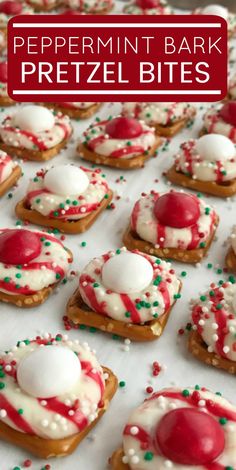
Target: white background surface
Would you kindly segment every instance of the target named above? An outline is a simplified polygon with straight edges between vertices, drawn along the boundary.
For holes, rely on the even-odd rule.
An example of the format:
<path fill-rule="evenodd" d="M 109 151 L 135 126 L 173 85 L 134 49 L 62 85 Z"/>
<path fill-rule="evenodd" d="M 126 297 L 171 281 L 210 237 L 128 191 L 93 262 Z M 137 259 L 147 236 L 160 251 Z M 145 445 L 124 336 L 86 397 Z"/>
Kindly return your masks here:
<path fill-rule="evenodd" d="M 104 470 L 107 465 L 107 460 L 112 453 L 121 443 L 122 430 L 132 409 L 146 397 L 145 388 L 151 384 L 155 390 L 172 385 L 177 385 L 183 388 L 197 384 L 203 385 L 215 391 L 221 391 L 236 404 L 235 393 L 235 378 L 225 373 L 197 362 L 186 350 L 186 335 L 178 336 L 178 329 L 186 325 L 189 318 L 189 300 L 208 288 L 210 282 L 226 279 L 228 275 L 218 275 L 215 268 L 224 266 L 224 259 L 227 249 L 224 244 L 236 220 L 236 200 L 227 201 L 209 197 L 208 202 L 214 204 L 220 217 L 220 223 L 217 233 L 217 240 L 213 243 L 208 256 L 199 267 L 195 267 L 173 263 L 178 272 L 187 271 L 187 277 L 183 279 L 182 297 L 174 308 L 163 336 L 155 342 L 143 344 L 131 343 L 129 352 L 123 351 L 124 340 L 116 341 L 108 335 L 97 332 L 71 330 L 69 336 L 88 342 L 94 348 L 101 363 L 112 368 L 120 380 L 126 380 L 126 387 L 118 390 L 108 411 L 87 439 L 82 442 L 73 455 L 62 459 L 54 459 L 49 462 L 41 461 L 10 445 L 0 442 L 0 470 L 11 470 L 16 466 L 21 466 L 26 457 L 33 460 L 32 470 L 40 470 L 46 463 L 50 463 L 53 470 Z M 127 225 L 129 216 L 134 203 L 142 191 L 154 189 L 160 191 L 169 189 L 162 175 L 163 171 L 169 168 L 180 143 L 187 139 L 197 137 L 202 124 L 200 111 L 192 129 L 185 130 L 173 139 L 167 151 L 159 151 L 158 157 L 149 161 L 144 169 L 125 172 L 104 168 L 104 172 L 113 190 L 122 198 L 118 201 L 114 200 L 116 206 L 115 210 L 106 210 L 92 228 L 85 234 L 73 236 L 66 235 L 65 245 L 71 249 L 74 255 L 74 263 L 71 269 L 80 270 L 93 257 L 121 246 L 121 237 Z M 8 349 L 21 339 L 30 338 L 47 331 L 53 334 L 65 332 L 62 321 L 67 301 L 77 286 L 78 279 L 61 287 L 59 293 L 52 295 L 43 306 L 28 310 L 18 309 L 2 303 L 0 307 L 0 350 Z M 14 213 L 14 206 L 24 195 L 28 180 L 41 167 L 40 163 L 22 162 L 24 175 L 10 200 L 6 195 L 0 200 L 1 227 L 14 227 L 16 220 Z M 74 130 L 74 137 L 68 148 L 47 165 L 68 162 L 82 164 L 76 154 L 75 149 L 78 138 L 92 120 L 73 122 Z M 117 114 L 121 108 L 119 104 L 105 104 L 97 115 L 102 118 Z M 153 361 L 158 361 L 166 369 L 156 378 L 152 378 L 151 367 Z M 0 119 L 14 108 L 0 112 Z M 210 270 L 206 267 L 208 262 L 213 263 L 214 268 Z M 86 248 L 81 247 L 81 241 L 86 241 Z M 120 176 L 124 176 L 124 181 L 116 182 Z M 203 104 L 204 111 L 208 106 Z"/>

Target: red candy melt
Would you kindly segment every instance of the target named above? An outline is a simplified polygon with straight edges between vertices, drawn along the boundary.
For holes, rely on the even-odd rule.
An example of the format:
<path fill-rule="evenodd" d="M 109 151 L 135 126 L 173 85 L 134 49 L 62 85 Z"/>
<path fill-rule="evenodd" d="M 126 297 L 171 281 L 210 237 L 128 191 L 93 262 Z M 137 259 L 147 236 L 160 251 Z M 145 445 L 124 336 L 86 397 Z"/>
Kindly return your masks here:
<path fill-rule="evenodd" d="M 0 3 L 0 11 L 1 13 L 5 13 L 7 15 L 17 15 L 22 13 L 22 4 L 20 1 L 6 0 Z"/>
<path fill-rule="evenodd" d="M 140 8 L 145 9 L 157 8 L 160 4 L 159 0 L 137 0 L 136 3 Z"/>
<path fill-rule="evenodd" d="M 20 229 L 13 229 L 0 233 L 0 262 L 5 264 L 16 265 L 26 264 L 35 258 L 40 254 L 41 249 L 41 245 L 39 236 L 34 233 L 27 230 Z"/>
<path fill-rule="evenodd" d="M 221 109 L 219 114 L 222 119 L 227 123 L 231 124 L 232 126 L 236 127 L 236 101 L 230 101 L 224 105 Z"/>
<path fill-rule="evenodd" d="M 118 117 L 109 121 L 106 125 L 105 131 L 110 137 L 118 139 L 126 139 L 139 137 L 142 134 L 143 130 L 141 125 L 137 119 L 131 118 L 122 117 Z"/>
<path fill-rule="evenodd" d="M 0 62 L 0 82 L 5 83 L 6 83 L 8 78 L 7 67 L 7 63 L 5 62 Z"/>
<path fill-rule="evenodd" d="M 222 427 L 212 416 L 193 408 L 180 408 L 171 411 L 163 416 L 156 430 L 156 444 L 164 456 L 173 462 L 185 465 L 203 465 L 213 463 L 216 458 L 224 451 L 225 441 L 224 431 Z"/>
<path fill-rule="evenodd" d="M 171 227 L 176 228 L 183 228 L 188 227 L 196 223 L 200 215 L 199 203 L 196 197 L 191 195 L 178 192 L 170 192 L 159 197 L 156 202 L 154 208 L 154 213 L 157 219 L 162 225 Z"/>

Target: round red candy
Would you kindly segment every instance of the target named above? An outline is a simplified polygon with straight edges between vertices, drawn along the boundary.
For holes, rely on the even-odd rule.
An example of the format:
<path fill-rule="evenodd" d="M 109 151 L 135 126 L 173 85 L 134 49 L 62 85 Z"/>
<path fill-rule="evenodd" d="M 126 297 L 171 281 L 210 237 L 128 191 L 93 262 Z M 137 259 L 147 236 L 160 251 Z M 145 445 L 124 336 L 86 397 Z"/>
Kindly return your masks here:
<path fill-rule="evenodd" d="M 170 192 L 159 197 L 156 202 L 154 208 L 154 213 L 158 221 L 162 225 L 180 229 L 191 226 L 196 223 L 200 216 L 200 212 L 199 205 L 198 201 L 196 197 L 189 194 L 182 193 L 178 192 Z"/>
<path fill-rule="evenodd" d="M 0 13 L 4 13 L 7 15 L 17 15 L 22 13 L 22 4 L 20 1 L 6 0 L 0 3 Z"/>
<path fill-rule="evenodd" d="M 222 454 L 225 446 L 225 437 L 223 427 L 212 416 L 193 408 L 180 408 L 171 411 L 164 415 L 159 424 L 156 430 L 156 442 L 157 447 L 165 457 L 173 462 L 184 465 L 204 465 L 212 463 Z"/>
<path fill-rule="evenodd" d="M 32 232 L 27 230 L 21 229 L 13 229 L 0 233 L 0 262 L 5 264 L 16 265 L 26 264 L 37 257 L 40 253 L 41 249 L 41 245 L 39 236 Z"/>
<path fill-rule="evenodd" d="M 5 83 L 6 83 L 8 78 L 7 67 L 7 63 L 5 62 L 0 62 L 0 82 Z"/>
<path fill-rule="evenodd" d="M 227 103 L 221 108 L 220 113 L 219 113 L 221 118 L 227 123 L 235 127 L 236 127 L 236 101 L 230 101 Z"/>
<path fill-rule="evenodd" d="M 117 139 L 130 139 L 138 137 L 142 134 L 143 130 L 141 125 L 139 121 L 133 118 L 119 117 L 118 117 L 109 121 L 106 125 L 105 132 L 111 137 Z"/>
<path fill-rule="evenodd" d="M 160 4 L 159 0 L 137 0 L 136 3 L 140 8 L 145 9 L 157 8 Z"/>

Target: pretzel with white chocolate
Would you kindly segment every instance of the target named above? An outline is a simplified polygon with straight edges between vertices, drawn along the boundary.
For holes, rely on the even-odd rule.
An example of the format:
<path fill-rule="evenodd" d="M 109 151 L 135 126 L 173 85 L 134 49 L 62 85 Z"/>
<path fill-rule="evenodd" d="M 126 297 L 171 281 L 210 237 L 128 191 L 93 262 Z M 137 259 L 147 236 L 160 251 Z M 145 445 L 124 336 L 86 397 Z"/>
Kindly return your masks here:
<path fill-rule="evenodd" d="M 224 135 L 214 134 L 209 134 L 203 136 L 196 140 L 191 140 L 182 144 L 180 148 L 180 152 L 176 155 L 174 165 L 167 171 L 166 176 L 168 180 L 175 184 L 188 188 L 216 196 L 225 198 L 236 194 L 236 152 L 235 147 L 232 141 Z"/>
<path fill-rule="evenodd" d="M 80 143 L 77 149 L 79 156 L 84 159 L 94 163 L 119 168 L 130 169 L 143 167 L 146 160 L 155 155 L 157 149 L 161 143 L 161 139 L 155 135 L 154 129 L 148 126 L 141 121 L 133 118 L 127 118 L 121 116 L 102 121 L 98 121 L 91 125 L 84 133 L 84 141 Z"/>
<path fill-rule="evenodd" d="M 213 393 L 203 387 L 201 388 L 197 385 L 194 389 L 188 388 L 184 389 L 174 388 L 164 389 L 155 393 L 131 413 L 123 432 L 123 446 L 113 454 L 110 460 L 112 470 L 164 470 L 168 468 L 175 470 L 223 470 L 234 469 L 236 464 L 236 407 L 222 397 L 220 393 Z"/>
<path fill-rule="evenodd" d="M 111 202 L 113 194 L 102 174 L 100 169 L 90 170 L 86 168 L 67 164 L 53 167 L 47 171 L 41 170 L 30 182 L 24 199 L 18 202 L 15 209 L 17 216 L 21 219 L 30 221 L 35 224 L 45 226 L 56 228 L 62 232 L 74 234 L 81 233 L 88 229 L 95 221 Z"/>
<path fill-rule="evenodd" d="M 86 343 L 80 344 L 78 340 L 72 341 L 67 336 L 58 334 L 54 337 L 48 333 L 34 339 L 19 341 L 16 347 L 0 355 L 1 373 L 0 408 L 0 438 L 29 451 L 39 457 L 44 458 L 65 456 L 73 452 L 80 442 L 92 428 L 106 410 L 117 388 L 117 380 L 113 373 L 108 369 L 101 367 L 95 355 Z"/>
<path fill-rule="evenodd" d="M 180 296 L 181 283 L 170 264 L 152 256 L 141 253 L 136 250 L 131 252 L 123 248 L 113 252 L 109 252 L 93 260 L 82 270 L 79 281 L 79 287 L 67 304 L 67 315 L 73 324 L 83 324 L 95 327 L 101 330 L 138 341 L 150 341 L 158 338 L 162 333 L 173 305 Z"/>
<path fill-rule="evenodd" d="M 171 191 L 167 193 L 160 194 L 152 190 L 151 193 L 144 196 L 135 203 L 131 216 L 130 224 L 125 233 L 123 239 L 125 246 L 129 249 L 137 249 L 143 252 L 163 258 L 172 259 L 187 263 L 195 263 L 200 262 L 207 252 L 212 242 L 219 219 L 214 209 L 197 196 L 188 193 Z"/>

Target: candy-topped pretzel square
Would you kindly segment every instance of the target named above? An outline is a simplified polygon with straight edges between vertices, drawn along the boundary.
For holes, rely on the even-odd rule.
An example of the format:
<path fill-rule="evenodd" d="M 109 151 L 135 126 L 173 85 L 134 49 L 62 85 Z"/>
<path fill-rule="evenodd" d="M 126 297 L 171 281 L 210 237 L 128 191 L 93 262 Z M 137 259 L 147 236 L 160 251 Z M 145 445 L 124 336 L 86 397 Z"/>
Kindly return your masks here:
<path fill-rule="evenodd" d="M 156 155 L 156 151 L 161 143 L 161 139 L 155 134 L 155 130 L 137 119 L 122 117 L 121 116 L 102 121 L 98 121 L 91 125 L 84 133 L 84 141 L 80 143 L 77 149 L 79 156 L 84 159 L 100 165 L 105 165 L 116 168 L 129 169 L 140 168 L 144 166 L 145 161 L 151 157 Z"/>
<path fill-rule="evenodd" d="M 161 194 L 153 191 L 149 194 L 143 195 L 135 204 L 131 216 L 129 225 L 124 235 L 123 240 L 125 246 L 130 250 L 134 249 L 163 258 L 175 260 L 186 263 L 199 263 L 207 253 L 214 238 L 215 233 L 219 220 L 218 216 L 213 208 L 205 203 L 201 198 L 194 195 L 183 192 L 172 191 Z"/>
<path fill-rule="evenodd" d="M 109 252 L 90 261 L 88 265 L 82 270 L 79 280 L 79 286 L 69 301 L 67 307 L 67 315 L 70 321 L 76 325 L 81 324 L 97 328 L 104 332 L 114 334 L 137 341 L 150 341 L 156 339 L 162 334 L 175 301 L 180 297 L 181 283 L 170 264 L 149 255 L 145 255 L 137 251 L 130 252 L 123 248 L 113 252 Z"/>
<path fill-rule="evenodd" d="M 176 156 L 174 165 L 167 171 L 166 176 L 168 180 L 175 184 L 212 195 L 224 198 L 230 197 L 236 194 L 236 150 L 232 141 L 228 138 L 222 135 L 216 134 L 211 134 L 203 136 L 196 140 L 191 140 L 182 144 L 179 152 Z"/>
<path fill-rule="evenodd" d="M 86 168 L 68 165 L 59 165 L 46 171 L 42 170 L 30 181 L 25 197 L 16 206 L 16 214 L 20 219 L 29 221 L 35 224 L 49 227 L 60 230 L 61 232 L 73 234 L 81 233 L 89 229 L 96 220 L 111 202 L 113 194 L 102 174 L 100 169 L 91 170 Z"/>
<path fill-rule="evenodd" d="M 0 414 L 0 439 L 22 448 L 43 459 L 66 456 L 72 453 L 91 430 L 106 411 L 117 388 L 117 379 L 110 369 L 101 366 L 94 353 L 86 343 L 70 340 L 67 335 L 58 334 L 55 336 L 48 333 L 32 339 L 27 339 L 18 342 L 16 346 L 5 353 L 0 354 L 1 373 Z"/>

